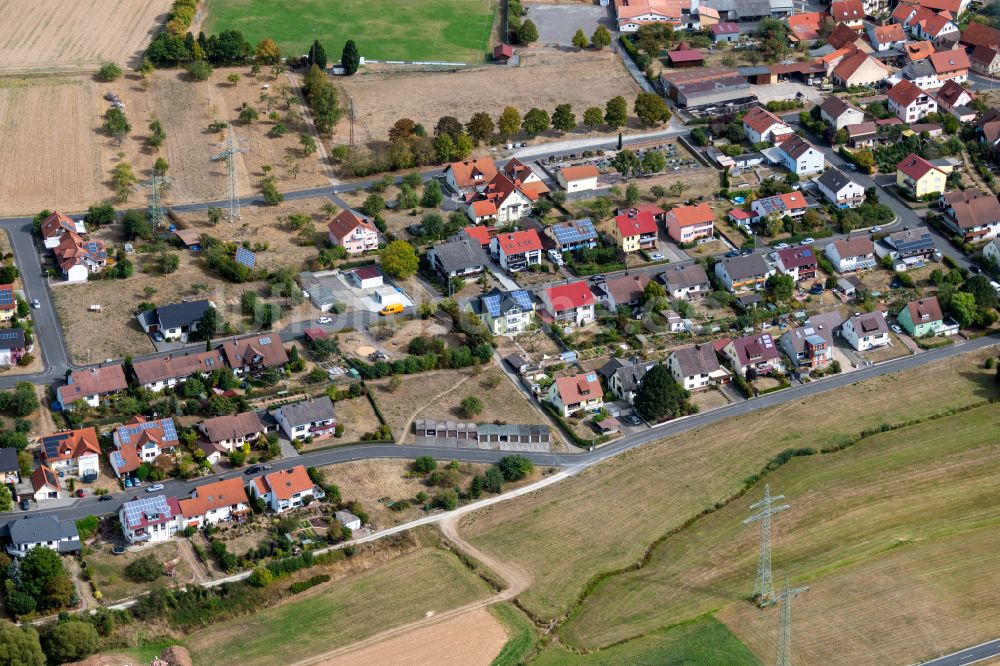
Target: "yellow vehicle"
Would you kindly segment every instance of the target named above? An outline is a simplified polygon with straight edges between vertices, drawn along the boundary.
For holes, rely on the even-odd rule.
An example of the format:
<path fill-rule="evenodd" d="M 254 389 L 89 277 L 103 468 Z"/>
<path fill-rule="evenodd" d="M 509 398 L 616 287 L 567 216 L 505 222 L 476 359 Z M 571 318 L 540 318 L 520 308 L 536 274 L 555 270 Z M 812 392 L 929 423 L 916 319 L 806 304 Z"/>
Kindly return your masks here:
<path fill-rule="evenodd" d="M 404 309 L 402 304 L 397 303 L 384 306 L 379 312 L 379 314 L 384 315 L 397 314 L 403 312 Z"/>

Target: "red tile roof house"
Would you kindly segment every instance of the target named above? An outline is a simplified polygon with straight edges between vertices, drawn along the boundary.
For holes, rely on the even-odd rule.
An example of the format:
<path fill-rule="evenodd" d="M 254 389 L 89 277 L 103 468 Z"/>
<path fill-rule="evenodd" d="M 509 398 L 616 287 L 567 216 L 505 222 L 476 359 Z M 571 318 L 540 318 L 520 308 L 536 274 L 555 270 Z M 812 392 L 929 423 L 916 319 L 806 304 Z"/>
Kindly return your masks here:
<path fill-rule="evenodd" d="M 378 249 L 379 241 L 378 231 L 374 225 L 362 216 L 358 216 L 349 210 L 343 210 L 328 223 L 329 237 L 331 244 L 342 247 L 350 254 L 357 254 Z"/>
<path fill-rule="evenodd" d="M 225 362 L 237 375 L 254 374 L 270 368 L 279 367 L 288 362 L 288 357 L 281 343 L 280 336 L 276 333 L 265 335 L 253 335 L 224 342 L 219 348 L 222 352 Z"/>
<path fill-rule="evenodd" d="M 172 454 L 179 442 L 176 426 L 172 418 L 149 420 L 141 416 L 134 416 L 131 420 L 116 429 L 113 434 L 115 450 L 110 453 L 109 458 L 112 467 L 119 478 L 129 475 L 143 463 L 153 463 L 159 456 Z"/>
<path fill-rule="evenodd" d="M 612 227 L 612 235 L 625 253 L 636 252 L 642 250 L 654 249 L 657 245 L 658 237 L 658 227 L 653 212 L 646 210 L 640 210 L 632 208 L 615 217 Z"/>
<path fill-rule="evenodd" d="M 721 22 L 709 26 L 709 30 L 712 36 L 713 42 L 735 42 L 739 41 L 740 31 L 739 27 L 736 23 L 730 22 Z"/>
<path fill-rule="evenodd" d="M 186 354 L 175 356 L 156 357 L 133 362 L 133 373 L 138 383 L 150 391 L 159 392 L 167 388 L 171 388 L 193 376 L 206 377 L 214 370 L 225 367 L 221 352 L 216 350 Z"/>
<path fill-rule="evenodd" d="M 960 84 L 968 80 L 968 72 L 971 65 L 968 55 L 964 49 L 952 49 L 931 54 L 929 58 L 939 81 L 943 84 L 948 80 Z"/>
<path fill-rule="evenodd" d="M 949 80 L 936 92 L 936 98 L 939 108 L 947 111 L 957 118 L 960 122 L 972 122 L 978 113 L 969 106 L 975 99 L 975 95 L 954 81 Z"/>
<path fill-rule="evenodd" d="M 73 409 L 73 403 L 79 400 L 84 401 L 89 407 L 96 407 L 102 403 L 108 403 L 112 397 L 126 390 L 128 385 L 122 364 L 118 364 L 84 369 L 72 372 L 67 378 L 67 384 L 57 388 L 56 392 L 58 401 L 63 409 Z"/>
<path fill-rule="evenodd" d="M 238 447 L 242 447 L 246 443 L 252 442 L 265 435 L 265 427 L 256 412 L 251 411 L 232 415 L 226 415 L 203 420 L 198 427 L 204 439 L 198 444 L 206 454 L 208 460 L 212 465 L 220 462 L 222 457 Z"/>
<path fill-rule="evenodd" d="M 87 280 L 90 274 L 100 272 L 108 263 L 108 254 L 105 244 L 101 241 L 85 241 L 75 232 L 67 232 L 61 236 L 59 243 L 53 250 L 54 257 L 61 270 L 66 282 L 83 282 Z"/>
<path fill-rule="evenodd" d="M 809 44 L 820 38 L 819 30 L 824 20 L 831 17 L 824 12 L 807 12 L 788 16 L 785 20 L 789 28 L 788 38 L 790 42 L 794 43 L 803 42 Z"/>
<path fill-rule="evenodd" d="M 100 472 L 99 461 L 101 450 L 96 428 L 88 427 L 75 430 L 62 431 L 41 438 L 40 460 L 54 471 L 81 478 L 98 476 Z"/>
<path fill-rule="evenodd" d="M 514 273 L 527 269 L 530 265 L 540 265 L 542 261 L 542 242 L 536 230 L 530 229 L 522 231 L 518 231 L 500 234 L 490 241 L 490 252 L 504 270 Z"/>
<path fill-rule="evenodd" d="M 66 496 L 58 476 L 52 469 L 43 464 L 33 471 L 30 478 L 33 494 L 32 498 L 37 502 L 49 499 L 62 499 Z"/>
<path fill-rule="evenodd" d="M 241 478 L 236 477 L 199 485 L 192 490 L 189 498 L 179 499 L 178 503 L 185 527 L 200 528 L 208 524 L 214 525 L 223 522 L 242 522 L 250 510 L 247 495 Z"/>
<path fill-rule="evenodd" d="M 699 67 L 704 64 L 704 57 L 700 50 L 692 48 L 685 42 L 680 42 L 677 47 L 667 52 L 667 56 L 673 68 Z"/>
<path fill-rule="evenodd" d="M 533 201 L 542 195 L 546 194 L 550 191 L 539 176 L 529 167 L 516 158 L 511 158 L 503 168 L 502 172 L 519 189 Z"/>
<path fill-rule="evenodd" d="M 911 20 L 911 33 L 918 39 L 927 40 L 939 45 L 946 41 L 957 42 L 960 37 L 960 30 L 957 24 L 944 15 L 935 13 L 922 6 Z"/>
<path fill-rule="evenodd" d="M 281 513 L 287 510 L 302 506 L 314 499 L 319 499 L 325 496 L 324 492 L 309 478 L 306 468 L 301 465 L 289 469 L 277 471 L 254 478 L 247 483 L 246 488 L 250 496 L 254 498 L 261 498 L 272 512 Z"/>
<path fill-rule="evenodd" d="M 734 372 L 749 377 L 757 375 L 768 375 L 774 371 L 783 372 L 784 366 L 781 353 L 778 348 L 777 341 L 772 338 L 770 334 L 762 333 L 731 340 L 723 349 L 723 354 L 729 361 Z"/>
<path fill-rule="evenodd" d="M 916 122 L 928 114 L 937 112 L 937 102 L 932 96 L 922 90 L 910 81 L 904 79 L 890 89 L 887 96 L 889 109 L 897 115 L 903 122 L 910 123 Z"/>
<path fill-rule="evenodd" d="M 982 74 L 993 76 L 1000 72 L 1000 50 L 984 46 L 975 46 L 970 53 L 970 60 L 971 68 L 975 71 Z"/>
<path fill-rule="evenodd" d="M 945 210 L 945 214 L 941 219 L 951 229 L 962 236 L 965 242 L 982 242 L 1000 236 L 1000 200 L 991 194 L 970 199 L 953 201 Z"/>
<path fill-rule="evenodd" d="M 581 411 L 595 412 L 603 408 L 603 390 L 595 372 L 590 372 L 567 377 L 558 377 L 550 387 L 546 398 L 565 418 L 576 412 Z"/>
<path fill-rule="evenodd" d="M 87 231 L 83 221 L 75 221 L 60 212 L 54 212 L 42 221 L 40 227 L 40 233 L 43 239 L 44 247 L 50 250 L 55 249 L 60 243 L 63 236 L 69 233 L 83 234 Z"/>
<path fill-rule="evenodd" d="M 825 246 L 824 252 L 833 265 L 836 271 L 840 273 L 848 273 L 875 268 L 877 264 L 873 242 L 867 235 L 860 235 L 836 241 Z"/>
<path fill-rule="evenodd" d="M 691 206 L 681 206 L 672 209 L 665 214 L 665 224 L 668 235 L 676 242 L 682 244 L 691 243 L 700 238 L 712 238 L 714 231 L 715 213 L 706 202 Z"/>
<path fill-rule="evenodd" d="M 650 279 L 649 273 L 638 273 L 631 275 L 622 275 L 610 278 L 604 282 L 595 285 L 594 289 L 597 293 L 601 302 L 605 304 L 606 309 L 614 311 L 618 306 L 634 306 L 640 304 L 643 298 L 644 290 Z"/>
<path fill-rule="evenodd" d="M 544 306 L 544 313 L 548 314 L 549 318 L 562 325 L 572 325 L 583 326 L 595 322 L 595 306 L 596 300 L 587 283 L 582 281 L 578 281 L 547 288 L 541 294 L 541 299 Z"/>
<path fill-rule="evenodd" d="M 7 321 L 13 318 L 16 312 L 17 304 L 13 286 L 12 284 L 0 284 L 0 322 Z"/>
<path fill-rule="evenodd" d="M 803 280 L 812 279 L 816 277 L 818 262 L 815 252 L 812 247 L 801 246 L 783 249 L 774 253 L 778 270 L 782 273 L 790 276 L 797 282 Z"/>
<path fill-rule="evenodd" d="M 790 137 L 794 133 L 791 128 L 775 115 L 762 107 L 758 106 L 751 109 L 742 118 L 743 133 L 749 141 L 754 144 L 765 142 L 777 143 Z"/>
<path fill-rule="evenodd" d="M 445 181 L 454 192 L 461 194 L 473 193 L 477 188 L 485 187 L 494 177 L 498 171 L 495 163 L 491 157 L 484 157 L 450 164 L 444 169 Z"/>
<path fill-rule="evenodd" d="M 829 8 L 830 14 L 834 21 L 840 23 L 844 23 L 849 27 L 856 30 L 860 30 L 863 26 L 863 21 L 865 17 L 865 13 L 862 0 L 838 0 L 831 3 Z"/>
<path fill-rule="evenodd" d="M 897 23 L 893 23 L 883 26 L 873 26 L 868 29 L 868 34 L 870 42 L 875 50 L 879 52 L 887 51 L 893 49 L 900 49 L 905 45 L 908 40 L 901 24 Z"/>
<path fill-rule="evenodd" d="M 503 223 L 514 222 L 530 214 L 533 204 L 542 194 L 536 183 L 520 186 L 503 173 L 497 173 L 485 187 L 474 193 L 465 196 L 469 204 L 467 215 L 477 224 L 496 222 Z"/>

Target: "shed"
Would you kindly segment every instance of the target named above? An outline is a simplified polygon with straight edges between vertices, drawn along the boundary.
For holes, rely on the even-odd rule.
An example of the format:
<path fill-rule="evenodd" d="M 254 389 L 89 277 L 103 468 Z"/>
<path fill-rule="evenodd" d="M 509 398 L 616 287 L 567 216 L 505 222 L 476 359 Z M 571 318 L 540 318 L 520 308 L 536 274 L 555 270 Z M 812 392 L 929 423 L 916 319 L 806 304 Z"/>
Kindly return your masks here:
<path fill-rule="evenodd" d="M 673 68 L 700 67 L 704 65 L 704 55 L 697 49 L 690 48 L 687 43 L 681 42 L 674 50 L 668 51 L 667 55 Z"/>
<path fill-rule="evenodd" d="M 403 294 L 397 290 L 390 287 L 383 286 L 375 289 L 373 294 L 376 301 L 382 306 L 398 304 L 405 306 L 406 302 Z"/>
<path fill-rule="evenodd" d="M 348 273 L 348 278 L 353 285 L 361 289 L 377 288 L 383 286 L 384 282 L 383 274 L 377 266 L 363 266 Z"/>
<path fill-rule="evenodd" d="M 493 59 L 498 62 L 503 64 L 507 64 L 513 56 L 513 49 L 510 45 L 501 43 L 496 45 L 493 50 Z"/>
<path fill-rule="evenodd" d="M 850 296 L 855 295 L 856 291 L 855 285 L 851 282 L 845 278 L 838 278 L 837 282 L 837 286 L 845 295 Z"/>
<path fill-rule="evenodd" d="M 312 327 L 304 330 L 303 335 L 308 342 L 313 342 L 317 340 L 324 339 L 328 337 L 327 333 L 321 328 L 317 327 Z"/>
<path fill-rule="evenodd" d="M 201 249 L 200 233 L 191 229 L 176 229 L 173 234 L 183 242 L 187 249 L 194 251 L 197 251 Z"/>
<path fill-rule="evenodd" d="M 352 530 L 359 530 L 362 526 L 361 520 L 351 512 L 343 510 L 339 510 L 334 513 L 336 520 L 346 527 Z"/>

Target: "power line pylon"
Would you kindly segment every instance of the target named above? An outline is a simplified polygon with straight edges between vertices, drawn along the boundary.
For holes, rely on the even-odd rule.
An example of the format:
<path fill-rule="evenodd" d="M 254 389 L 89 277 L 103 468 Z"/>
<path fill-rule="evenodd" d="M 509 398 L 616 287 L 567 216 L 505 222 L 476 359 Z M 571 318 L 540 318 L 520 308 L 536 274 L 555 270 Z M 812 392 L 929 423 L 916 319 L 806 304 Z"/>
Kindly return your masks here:
<path fill-rule="evenodd" d="M 241 218 L 240 207 L 236 177 L 236 155 L 240 153 L 249 152 L 249 149 L 241 144 L 247 141 L 245 137 L 237 137 L 230 124 L 227 124 L 227 139 L 223 142 L 215 145 L 223 150 L 210 158 L 214 161 L 226 160 L 228 184 L 227 190 L 228 202 L 228 221 L 233 222 Z"/>
<path fill-rule="evenodd" d="M 769 485 L 765 485 L 764 495 L 763 499 L 750 505 L 750 510 L 761 509 L 743 521 L 744 526 L 756 522 L 760 522 L 760 550 L 753 594 L 753 598 L 761 607 L 774 603 L 774 597 L 771 563 L 771 516 L 790 508 L 790 504 L 773 506 L 771 502 L 785 498 L 783 495 L 772 497 L 769 492 Z"/>
<path fill-rule="evenodd" d="M 169 186 L 170 179 L 155 171 L 148 180 L 139 183 L 147 189 L 147 210 L 146 215 L 148 222 L 152 225 L 154 229 L 159 228 L 163 221 L 163 212 L 160 203 L 161 194 L 163 189 Z"/>
<path fill-rule="evenodd" d="M 783 591 L 776 598 L 776 602 L 780 604 L 780 622 L 776 666 L 791 666 L 791 630 L 790 615 L 792 598 L 808 591 L 808 587 L 790 589 L 788 573 L 786 573 Z"/>

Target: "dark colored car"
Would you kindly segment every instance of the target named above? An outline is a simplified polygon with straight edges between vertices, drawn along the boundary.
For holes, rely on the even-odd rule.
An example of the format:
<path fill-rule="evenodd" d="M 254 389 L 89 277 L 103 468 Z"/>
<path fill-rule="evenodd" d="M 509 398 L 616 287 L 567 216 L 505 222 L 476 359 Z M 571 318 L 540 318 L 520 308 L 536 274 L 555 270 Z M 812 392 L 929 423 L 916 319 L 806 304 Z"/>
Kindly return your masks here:
<path fill-rule="evenodd" d="M 29 500 L 25 499 L 22 499 L 19 504 L 20 504 L 20 508 L 25 511 L 29 510 L 30 508 L 30 504 Z"/>
<path fill-rule="evenodd" d="M 816 283 L 811 286 L 810 290 L 809 290 L 811 294 L 820 294 L 824 292 L 824 287 L 821 283 Z"/>
<path fill-rule="evenodd" d="M 256 465 L 251 467 L 250 467 L 245 470 L 245 474 L 250 475 L 258 473 L 263 470 L 260 466 Z"/>
<path fill-rule="evenodd" d="M 740 252 L 736 250 L 731 250 L 724 255 L 725 257 L 730 258 L 736 257 L 740 255 Z"/>
<path fill-rule="evenodd" d="M 99 501 L 101 502 L 110 501 L 113 499 L 111 495 L 107 494 L 99 496 Z"/>

